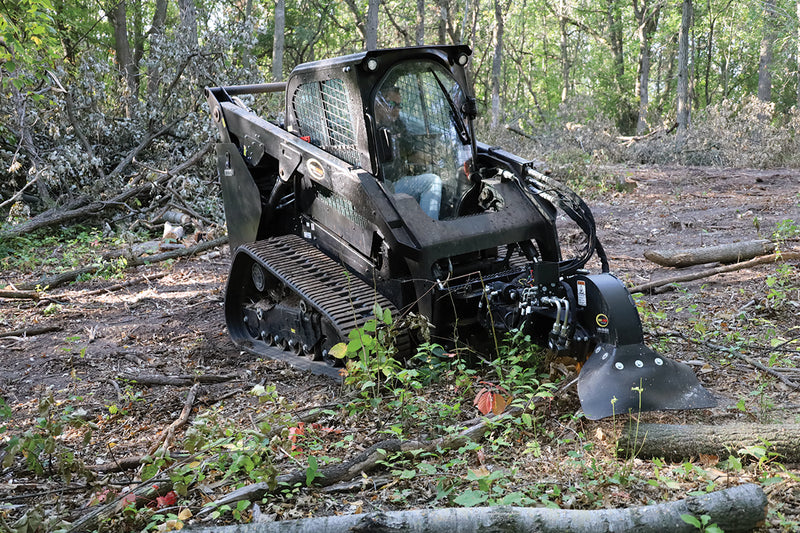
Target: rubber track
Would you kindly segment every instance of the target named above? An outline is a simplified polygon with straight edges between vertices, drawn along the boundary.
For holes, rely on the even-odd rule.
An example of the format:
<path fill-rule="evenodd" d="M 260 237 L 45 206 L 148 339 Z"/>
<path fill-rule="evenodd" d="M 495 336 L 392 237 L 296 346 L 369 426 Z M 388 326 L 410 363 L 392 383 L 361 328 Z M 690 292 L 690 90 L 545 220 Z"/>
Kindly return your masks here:
<path fill-rule="evenodd" d="M 346 269 L 302 238 L 292 234 L 272 238 L 243 245 L 270 273 L 302 297 L 334 325 L 344 340 L 350 331 L 361 327 L 373 317 L 373 309 L 376 302 L 384 309 L 389 309 L 393 317 L 397 317 L 399 313 L 394 305 L 373 287 L 351 273 L 347 273 Z M 411 348 L 407 332 L 401 332 L 397 339 L 398 352 L 403 355 Z"/>

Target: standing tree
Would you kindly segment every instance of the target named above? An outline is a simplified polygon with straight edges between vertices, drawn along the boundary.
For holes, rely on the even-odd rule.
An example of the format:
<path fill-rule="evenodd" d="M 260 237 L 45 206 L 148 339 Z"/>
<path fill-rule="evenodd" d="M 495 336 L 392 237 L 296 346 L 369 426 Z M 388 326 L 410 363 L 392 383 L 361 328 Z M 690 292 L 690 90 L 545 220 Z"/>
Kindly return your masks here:
<path fill-rule="evenodd" d="M 763 30 L 760 48 L 760 53 L 758 73 L 758 99 L 765 102 L 771 101 L 772 85 L 772 75 L 771 71 L 773 58 L 773 44 L 775 40 L 776 0 L 765 0 L 763 6 Z"/>
<path fill-rule="evenodd" d="M 688 129 L 690 117 L 689 72 L 688 57 L 689 59 L 689 32 L 691 25 L 693 7 L 692 0 L 683 0 L 682 7 L 682 13 L 679 37 L 678 70 L 677 107 L 677 121 L 678 125 L 677 134 L 677 148 L 682 148 L 685 143 L 686 135 Z"/>
<path fill-rule="evenodd" d="M 285 0 L 276 0 L 275 8 L 273 46 L 272 65 L 272 75 L 273 81 L 281 81 L 283 78 L 283 61 L 285 41 L 285 25 L 286 21 L 285 14 Z"/>
<path fill-rule="evenodd" d="M 639 102 L 639 111 L 636 132 L 640 135 L 647 129 L 647 116 L 649 101 L 649 91 L 648 91 L 650 72 L 651 55 L 650 42 L 652 37 L 656 32 L 662 1 L 656 0 L 656 4 L 650 5 L 648 0 L 633 0 L 633 6 L 634 14 L 637 25 L 636 31 L 639 42 L 639 57 L 637 67 L 637 72 L 635 92 Z"/>
<path fill-rule="evenodd" d="M 132 118 L 134 106 L 138 96 L 138 75 L 137 68 L 133 61 L 130 45 L 127 24 L 127 1 L 119 0 L 106 11 L 110 23 L 113 29 L 113 36 L 116 61 L 120 77 L 125 83 L 126 88 L 124 109 L 126 118 Z"/>
<path fill-rule="evenodd" d="M 425 44 L 425 0 L 417 0 L 416 3 L 415 35 L 415 45 L 421 45 Z"/>
<path fill-rule="evenodd" d="M 493 38 L 494 49 L 491 72 L 491 127 L 496 128 L 499 124 L 501 117 L 500 92 L 503 54 L 504 13 L 508 7 L 507 3 L 505 7 L 501 5 L 501 0 L 494 0 L 494 4 L 495 26 Z"/>

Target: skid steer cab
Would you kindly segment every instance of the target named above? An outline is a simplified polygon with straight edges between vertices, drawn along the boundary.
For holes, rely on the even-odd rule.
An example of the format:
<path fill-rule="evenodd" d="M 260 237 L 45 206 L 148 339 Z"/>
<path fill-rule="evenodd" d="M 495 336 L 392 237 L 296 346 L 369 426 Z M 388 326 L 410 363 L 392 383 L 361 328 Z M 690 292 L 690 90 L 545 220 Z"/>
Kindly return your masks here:
<path fill-rule="evenodd" d="M 578 378 L 578 394 L 586 416 L 593 419 L 639 410 L 704 408 L 716 403 L 687 366 L 659 355 L 644 345 L 637 307 L 621 282 L 610 274 L 590 209 L 571 189 L 535 170 L 530 162 L 504 150 L 477 141 L 473 125 L 477 107 L 465 75 L 472 51 L 467 46 L 433 46 L 371 51 L 303 64 L 295 68 L 285 83 L 206 88 L 212 120 L 219 130 L 218 167 L 233 257 L 225 295 L 226 322 L 233 341 L 244 350 L 336 376 L 330 349 L 370 319 L 376 303 L 396 316 L 410 311 L 427 317 L 437 342 L 467 341 L 472 346 L 490 345 L 491 336 L 519 328 L 552 351 L 584 362 Z M 560 210 L 585 234 L 583 250 L 564 258 L 555 224 Z M 258 105 L 257 94 L 272 92 L 286 94 L 282 122 L 269 121 L 249 108 Z M 414 334 L 401 330 L 396 338 L 399 358 L 414 352 Z M 591 273 L 584 268 L 594 256 L 601 272 Z"/>

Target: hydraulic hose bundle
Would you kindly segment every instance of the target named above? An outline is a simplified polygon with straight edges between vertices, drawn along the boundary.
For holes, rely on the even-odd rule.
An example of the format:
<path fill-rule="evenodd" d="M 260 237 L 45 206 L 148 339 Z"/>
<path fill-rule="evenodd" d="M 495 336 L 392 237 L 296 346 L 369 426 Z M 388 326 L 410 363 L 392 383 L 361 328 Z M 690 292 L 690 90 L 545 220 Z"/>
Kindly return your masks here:
<path fill-rule="evenodd" d="M 586 235 L 587 241 L 582 252 L 578 257 L 561 261 L 559 265 L 559 273 L 563 276 L 573 275 L 587 263 L 596 251 L 604 273 L 609 272 L 609 264 L 602 245 L 596 235 L 596 224 L 590 209 L 586 203 L 572 190 L 556 180 L 529 168 L 524 178 L 529 193 L 542 198 L 564 211 Z"/>

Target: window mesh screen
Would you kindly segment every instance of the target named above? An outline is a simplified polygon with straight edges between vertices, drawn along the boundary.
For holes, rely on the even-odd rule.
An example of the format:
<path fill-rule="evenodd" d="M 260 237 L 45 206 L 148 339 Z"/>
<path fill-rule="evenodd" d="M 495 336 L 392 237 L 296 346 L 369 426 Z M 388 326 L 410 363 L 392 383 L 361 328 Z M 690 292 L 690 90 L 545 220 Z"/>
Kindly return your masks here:
<path fill-rule="evenodd" d="M 349 111 L 349 98 L 346 86 L 339 78 L 324 81 L 307 83 L 299 86 L 294 96 L 293 105 L 300 129 L 300 135 L 309 136 L 313 144 L 355 166 L 359 166 L 359 158 L 352 120 Z"/>

